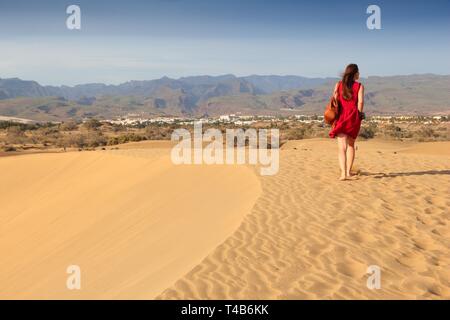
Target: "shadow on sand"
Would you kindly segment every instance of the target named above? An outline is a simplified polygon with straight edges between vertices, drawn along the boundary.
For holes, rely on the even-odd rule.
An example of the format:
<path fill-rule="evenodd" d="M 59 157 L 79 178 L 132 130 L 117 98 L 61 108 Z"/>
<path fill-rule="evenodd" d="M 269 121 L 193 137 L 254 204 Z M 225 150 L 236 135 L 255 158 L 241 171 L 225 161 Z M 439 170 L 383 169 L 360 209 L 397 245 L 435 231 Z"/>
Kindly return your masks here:
<path fill-rule="evenodd" d="M 372 176 L 377 179 L 386 178 L 391 178 L 405 176 L 412 176 L 433 175 L 450 175 L 450 170 L 430 170 L 426 171 L 407 172 L 389 173 L 378 173 L 362 172 L 358 175 L 363 176 Z"/>

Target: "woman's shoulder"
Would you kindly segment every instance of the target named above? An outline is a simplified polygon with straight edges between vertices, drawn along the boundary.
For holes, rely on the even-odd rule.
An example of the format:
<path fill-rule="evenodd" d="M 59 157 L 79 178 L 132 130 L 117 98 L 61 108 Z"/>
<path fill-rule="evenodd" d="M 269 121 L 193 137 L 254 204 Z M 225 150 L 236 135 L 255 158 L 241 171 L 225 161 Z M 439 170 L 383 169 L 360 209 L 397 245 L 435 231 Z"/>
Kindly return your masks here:
<path fill-rule="evenodd" d="M 354 84 L 355 87 L 358 88 L 364 88 L 363 84 L 361 82 L 357 81 L 355 81 Z"/>

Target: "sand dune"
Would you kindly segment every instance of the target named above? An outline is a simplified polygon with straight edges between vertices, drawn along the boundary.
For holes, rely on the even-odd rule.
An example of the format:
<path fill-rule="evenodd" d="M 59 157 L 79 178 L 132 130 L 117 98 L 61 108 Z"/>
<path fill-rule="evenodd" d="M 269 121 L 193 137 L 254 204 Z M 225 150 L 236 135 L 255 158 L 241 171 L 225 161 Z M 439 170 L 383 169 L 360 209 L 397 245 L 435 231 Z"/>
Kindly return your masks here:
<path fill-rule="evenodd" d="M 244 215 L 250 211 L 260 192 L 260 185 L 252 170 L 244 166 L 172 166 L 167 149 L 150 149 L 42 154 L 0 158 L 0 170 L 2 177 L 0 188 L 1 213 L 0 218 L 0 298 L 56 298 L 60 299 L 81 298 L 153 298 L 191 269 L 238 227 Z M 81 269 L 81 291 L 66 289 L 66 270 L 69 265 L 78 265 Z"/>
<path fill-rule="evenodd" d="M 289 141 L 281 150 L 280 172 L 274 176 L 258 176 L 258 169 L 244 166 L 172 166 L 168 157 L 170 144 L 159 142 L 130 144 L 120 150 L 57 154 L 45 154 L 0 158 L 2 181 L 0 185 L 0 251 L 3 257 L 0 261 L 0 298 L 69 298 L 250 299 L 369 299 L 450 298 L 450 166 L 448 142 L 419 144 L 375 141 L 359 142 L 356 168 L 360 174 L 351 181 L 337 181 L 336 146 L 333 140 Z M 80 265 L 82 273 L 82 291 L 66 290 L 66 267 L 71 264 Z M 381 289 L 372 291 L 366 287 L 367 269 L 371 265 L 378 265 L 382 270 Z"/>
<path fill-rule="evenodd" d="M 189 273 L 158 297 L 164 299 L 184 298 L 219 299 L 349 299 L 381 299 L 450 298 L 450 159 L 446 153 L 450 148 L 450 143 L 409 144 L 371 141 L 359 143 L 357 168 L 361 174 L 353 181 L 339 182 L 337 176 L 335 142 L 328 140 L 305 140 L 286 144 L 281 152 L 281 167 L 278 175 L 271 177 L 261 177 L 263 193 L 238 230 Z M 366 272 L 369 265 L 378 265 L 381 269 L 381 290 L 369 290 L 366 285 L 368 276 Z"/>

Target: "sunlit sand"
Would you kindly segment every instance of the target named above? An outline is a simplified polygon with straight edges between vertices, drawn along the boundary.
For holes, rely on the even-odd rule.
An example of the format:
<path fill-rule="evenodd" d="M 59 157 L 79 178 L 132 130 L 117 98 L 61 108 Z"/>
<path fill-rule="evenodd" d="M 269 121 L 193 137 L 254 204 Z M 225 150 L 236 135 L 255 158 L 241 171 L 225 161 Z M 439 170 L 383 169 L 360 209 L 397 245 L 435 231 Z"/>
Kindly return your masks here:
<path fill-rule="evenodd" d="M 289 141 L 280 151 L 280 170 L 276 176 L 260 176 L 256 167 L 245 165 L 173 165 L 170 160 L 170 143 L 160 142 L 132 143 L 115 150 L 38 154 L 0 158 L 2 181 L 0 185 L 0 253 L 0 298 L 49 298 L 72 299 L 90 298 L 185 299 L 348 299 L 379 299 L 450 298 L 450 206 L 449 191 L 450 179 L 449 142 L 417 144 L 374 140 L 359 142 L 355 167 L 356 177 L 344 182 L 339 181 L 335 141 L 322 139 Z M 77 264 L 81 269 L 81 290 L 68 290 L 66 267 Z M 371 265 L 378 265 L 382 270 L 381 290 L 367 289 L 367 269 Z"/>
<path fill-rule="evenodd" d="M 2 176 L 0 191 L 1 214 L 0 251 L 3 256 L 0 262 L 0 298 L 62 298 L 153 298 L 198 264 L 210 252 L 227 238 L 240 224 L 245 214 L 249 213 L 260 192 L 260 184 L 250 168 L 243 166 L 172 166 L 167 149 L 151 149 L 84 152 L 74 152 L 62 154 L 42 154 L 0 158 L 0 169 Z M 66 285 L 68 265 L 78 265 L 81 270 L 81 290 L 67 290 Z"/>

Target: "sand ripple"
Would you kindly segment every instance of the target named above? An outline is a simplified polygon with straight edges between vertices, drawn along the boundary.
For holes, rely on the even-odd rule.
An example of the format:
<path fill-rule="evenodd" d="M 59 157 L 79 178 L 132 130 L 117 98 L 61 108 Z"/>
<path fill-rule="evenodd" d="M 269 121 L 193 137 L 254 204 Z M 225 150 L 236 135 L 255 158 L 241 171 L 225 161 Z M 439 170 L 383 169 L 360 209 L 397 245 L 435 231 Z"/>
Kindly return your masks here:
<path fill-rule="evenodd" d="M 306 140 L 287 143 L 281 152 L 281 167 L 278 175 L 271 177 L 261 177 L 263 193 L 236 232 L 216 249 L 201 263 L 158 297 L 164 299 L 346 299 L 350 298 L 365 299 L 370 298 L 379 299 L 450 298 L 450 197 L 450 162 L 447 155 L 442 155 L 431 147 L 405 150 L 402 144 L 381 143 L 373 141 L 360 143 L 356 168 L 361 173 L 354 181 L 338 182 L 334 141 Z M 378 265 L 382 272 L 382 289 L 371 290 L 366 287 L 367 276 L 366 270 L 369 265 Z"/>

